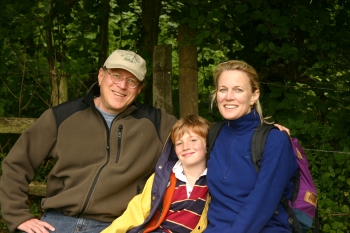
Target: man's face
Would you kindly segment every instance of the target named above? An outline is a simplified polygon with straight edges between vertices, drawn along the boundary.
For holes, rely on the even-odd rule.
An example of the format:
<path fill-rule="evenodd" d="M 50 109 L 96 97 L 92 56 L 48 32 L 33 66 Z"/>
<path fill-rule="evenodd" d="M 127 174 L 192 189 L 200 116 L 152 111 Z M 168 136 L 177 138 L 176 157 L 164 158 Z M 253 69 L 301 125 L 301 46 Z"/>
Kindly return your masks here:
<path fill-rule="evenodd" d="M 96 106 L 105 112 L 112 114 L 118 114 L 125 110 L 136 98 L 141 91 L 143 86 L 139 84 L 134 88 L 131 88 L 128 84 L 128 79 L 132 79 L 136 82 L 139 83 L 139 81 L 133 74 L 126 70 L 117 68 L 113 69 L 108 69 L 105 71 L 101 68 L 99 71 L 98 79 L 100 87 L 101 96 L 100 96 L 99 100 L 95 101 Z M 118 83 L 113 82 L 111 75 L 115 76 L 119 75 L 122 80 Z"/>

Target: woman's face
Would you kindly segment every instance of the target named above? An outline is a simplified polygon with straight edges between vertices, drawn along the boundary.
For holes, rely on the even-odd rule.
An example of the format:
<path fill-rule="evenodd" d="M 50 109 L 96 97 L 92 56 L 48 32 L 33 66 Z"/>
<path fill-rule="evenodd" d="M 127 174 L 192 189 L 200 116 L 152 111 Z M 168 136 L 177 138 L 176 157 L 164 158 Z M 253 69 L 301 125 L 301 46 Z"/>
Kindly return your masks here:
<path fill-rule="evenodd" d="M 258 100 L 260 93 L 258 89 L 252 94 L 252 88 L 250 83 L 250 79 L 247 74 L 243 71 L 237 70 L 226 70 L 221 73 L 218 80 L 217 100 L 218 108 L 221 114 L 225 119 L 230 120 L 235 120 L 247 114 L 251 111 L 251 106 Z"/>

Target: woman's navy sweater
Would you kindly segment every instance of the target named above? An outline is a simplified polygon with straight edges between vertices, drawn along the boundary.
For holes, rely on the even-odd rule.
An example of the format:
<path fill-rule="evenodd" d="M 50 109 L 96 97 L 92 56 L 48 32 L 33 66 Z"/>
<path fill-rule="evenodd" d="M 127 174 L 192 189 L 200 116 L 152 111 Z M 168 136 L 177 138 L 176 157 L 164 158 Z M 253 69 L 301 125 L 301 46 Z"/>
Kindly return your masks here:
<path fill-rule="evenodd" d="M 293 183 L 291 179 L 295 176 L 298 166 L 290 143 L 287 135 L 277 129 L 273 129 L 268 135 L 262 159 L 260 173 L 256 172 L 251 159 L 251 144 L 253 133 L 260 123 L 260 119 L 258 114 L 254 109 L 250 113 L 236 120 L 230 121 L 226 121 L 217 138 L 208 162 L 207 182 L 212 198 L 208 214 L 208 218 L 209 224 L 205 232 L 208 233 L 226 232 L 243 233 L 258 233 L 289 232 L 288 215 L 281 204 L 280 201 L 283 195 L 289 199 L 293 191 Z M 273 213 L 277 210 L 278 214 Z"/>

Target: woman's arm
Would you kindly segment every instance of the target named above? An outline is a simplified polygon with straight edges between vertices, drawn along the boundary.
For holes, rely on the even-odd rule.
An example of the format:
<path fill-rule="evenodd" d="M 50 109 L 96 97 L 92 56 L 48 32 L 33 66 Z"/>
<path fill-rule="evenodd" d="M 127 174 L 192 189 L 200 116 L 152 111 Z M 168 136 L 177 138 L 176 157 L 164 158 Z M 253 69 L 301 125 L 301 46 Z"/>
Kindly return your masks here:
<path fill-rule="evenodd" d="M 273 217 L 277 207 L 279 207 L 280 213 L 285 214 L 287 220 L 287 216 L 280 204 L 280 201 L 286 189 L 291 183 L 291 177 L 294 176 L 297 169 L 297 165 L 293 151 L 287 135 L 276 130 L 272 130 L 268 136 L 262 158 L 261 168 L 259 173 L 253 190 L 245 199 L 243 204 L 235 221 L 230 230 L 235 233 L 260 232 Z M 279 222 L 278 224 L 283 224 Z"/>

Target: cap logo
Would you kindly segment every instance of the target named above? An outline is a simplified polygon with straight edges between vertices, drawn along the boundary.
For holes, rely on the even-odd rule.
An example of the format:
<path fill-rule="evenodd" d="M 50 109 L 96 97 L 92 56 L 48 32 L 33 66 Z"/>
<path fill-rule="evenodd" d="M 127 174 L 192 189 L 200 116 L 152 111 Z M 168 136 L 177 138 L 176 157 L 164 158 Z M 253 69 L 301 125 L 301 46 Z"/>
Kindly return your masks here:
<path fill-rule="evenodd" d="M 122 55 L 121 55 L 125 61 L 128 61 L 132 63 L 140 63 L 140 61 L 137 55 L 138 54 L 132 53 L 126 53 Z"/>

